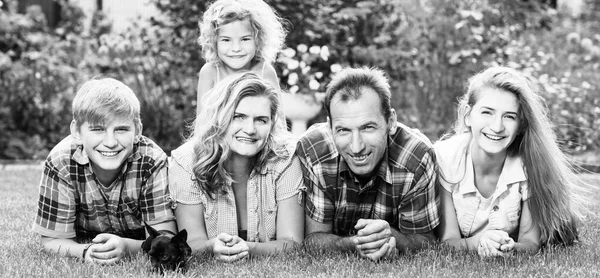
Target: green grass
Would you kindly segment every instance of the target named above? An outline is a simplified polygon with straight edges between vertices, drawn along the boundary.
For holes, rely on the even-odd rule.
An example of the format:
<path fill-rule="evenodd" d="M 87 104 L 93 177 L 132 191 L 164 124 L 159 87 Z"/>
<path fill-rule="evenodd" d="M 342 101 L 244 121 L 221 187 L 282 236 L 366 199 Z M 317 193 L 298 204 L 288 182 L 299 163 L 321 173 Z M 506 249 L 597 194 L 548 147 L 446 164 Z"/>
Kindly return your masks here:
<path fill-rule="evenodd" d="M 313 255 L 300 250 L 280 256 L 254 258 L 230 264 L 218 262 L 209 257 L 195 257 L 190 261 L 189 270 L 184 274 L 172 272 L 165 273 L 167 277 L 232 276 L 291 277 L 412 277 L 600 277 L 600 244 L 597 239 L 600 238 L 600 203 L 592 207 L 597 216 L 590 216 L 586 224 L 582 229 L 582 242 L 575 246 L 564 248 L 550 248 L 534 255 L 518 255 L 508 258 L 480 260 L 476 254 L 450 251 L 447 247 L 435 246 L 418 252 L 402 255 L 393 259 L 376 263 L 350 255 L 340 254 L 329 254 Z M 37 235 L 31 233 L 31 225 L 36 211 L 37 193 L 37 186 L 40 176 L 40 169 L 28 170 L 0 170 L 0 276 L 5 277 L 162 277 L 158 274 L 150 271 L 150 264 L 146 257 L 139 254 L 121 263 L 111 266 L 100 266 L 85 264 L 76 259 L 66 258 L 43 252 Z M 585 175 L 587 181 L 594 186 L 594 200 L 600 199 L 600 175 Z"/>

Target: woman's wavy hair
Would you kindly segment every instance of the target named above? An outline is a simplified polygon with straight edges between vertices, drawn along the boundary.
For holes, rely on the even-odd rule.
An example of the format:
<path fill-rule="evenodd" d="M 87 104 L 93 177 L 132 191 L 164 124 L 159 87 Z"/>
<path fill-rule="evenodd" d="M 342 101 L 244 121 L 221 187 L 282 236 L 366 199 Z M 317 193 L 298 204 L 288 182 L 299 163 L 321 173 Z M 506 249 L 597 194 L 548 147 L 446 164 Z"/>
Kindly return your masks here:
<path fill-rule="evenodd" d="M 227 162 L 231 155 L 231 149 L 224 137 L 233 118 L 235 110 L 242 99 L 246 97 L 264 97 L 269 99 L 271 104 L 271 131 L 262 150 L 253 158 L 253 167 L 258 170 L 270 159 L 274 157 L 288 157 L 292 154 L 287 151 L 286 142 L 292 137 L 282 125 L 277 124 L 281 106 L 277 91 L 261 78 L 250 71 L 229 76 L 218 83 L 202 97 L 206 106 L 199 114 L 194 124 L 193 129 L 187 141 L 193 142 L 194 148 L 193 172 L 201 189 L 212 197 L 223 184 L 234 181 L 230 172 L 226 167 Z"/>
<path fill-rule="evenodd" d="M 217 47 L 218 35 L 220 27 L 231 22 L 238 21 L 248 20 L 256 42 L 256 53 L 252 61 L 258 62 L 262 60 L 270 63 L 274 62 L 277 54 L 284 46 L 285 39 L 287 32 L 283 25 L 283 21 L 273 9 L 268 4 L 261 0 L 219 0 L 212 3 L 204 13 L 201 21 L 199 22 L 200 34 L 198 42 L 202 48 L 202 55 L 206 62 L 221 63 L 217 53 Z"/>
<path fill-rule="evenodd" d="M 583 194 L 585 190 L 583 184 L 577 176 L 568 158 L 560 149 L 552 124 L 547 115 L 548 111 L 544 98 L 534 88 L 533 84 L 525 75 L 514 69 L 502 66 L 493 66 L 479 73 L 469 79 L 467 92 L 459 100 L 457 111 L 458 116 L 453 128 L 453 133 L 443 137 L 471 133 L 470 127 L 466 125 L 465 120 L 480 97 L 481 93 L 487 89 L 497 89 L 512 93 L 517 97 L 519 108 L 519 128 L 518 135 L 507 150 L 507 155 L 521 157 L 525 168 L 530 195 L 529 202 L 533 223 L 540 228 L 542 244 L 562 244 L 569 245 L 578 240 L 577 226 L 581 223 L 587 209 L 585 205 Z"/>

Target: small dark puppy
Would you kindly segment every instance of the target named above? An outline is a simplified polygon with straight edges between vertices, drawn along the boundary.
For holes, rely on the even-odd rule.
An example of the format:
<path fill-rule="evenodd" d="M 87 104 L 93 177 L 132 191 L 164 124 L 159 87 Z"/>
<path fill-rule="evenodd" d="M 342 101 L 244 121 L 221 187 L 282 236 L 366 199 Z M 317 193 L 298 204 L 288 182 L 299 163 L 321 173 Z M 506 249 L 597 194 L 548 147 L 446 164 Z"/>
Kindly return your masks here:
<path fill-rule="evenodd" d="M 179 268 L 185 270 L 185 264 L 192 252 L 190 247 L 187 243 L 187 231 L 184 229 L 175 235 L 172 232 L 165 230 L 158 231 L 148 225 L 144 221 L 144 223 L 149 234 L 149 236 L 142 244 L 143 251 L 148 254 L 151 260 L 154 270 L 159 269 L 162 274 L 164 270 L 175 270 Z"/>

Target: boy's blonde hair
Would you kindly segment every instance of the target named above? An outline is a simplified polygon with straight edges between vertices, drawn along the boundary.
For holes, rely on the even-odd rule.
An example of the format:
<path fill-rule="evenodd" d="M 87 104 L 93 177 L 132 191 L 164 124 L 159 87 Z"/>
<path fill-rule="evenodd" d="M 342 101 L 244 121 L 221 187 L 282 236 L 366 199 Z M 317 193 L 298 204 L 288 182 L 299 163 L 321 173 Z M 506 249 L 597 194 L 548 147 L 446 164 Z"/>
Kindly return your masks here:
<path fill-rule="evenodd" d="M 274 62 L 277 55 L 284 45 L 285 37 L 287 32 L 283 26 L 282 20 L 270 6 L 261 0 L 218 0 L 211 4 L 204 14 L 202 19 L 199 23 L 200 31 L 200 35 L 198 41 L 202 48 L 203 57 L 206 62 L 219 63 L 221 62 L 217 54 L 217 44 L 218 32 L 221 26 L 233 22 L 248 19 L 250 24 L 251 29 L 256 42 L 256 53 L 252 61 L 264 61 L 270 63 Z"/>
<path fill-rule="evenodd" d="M 137 134 L 141 131 L 140 103 L 133 91 L 127 86 L 121 82 L 115 79 L 106 77 L 98 77 L 85 82 L 77 92 L 72 104 L 73 119 L 76 121 L 78 129 L 85 121 L 91 124 L 96 124 L 105 125 L 117 118 L 121 117 L 133 120 Z"/>

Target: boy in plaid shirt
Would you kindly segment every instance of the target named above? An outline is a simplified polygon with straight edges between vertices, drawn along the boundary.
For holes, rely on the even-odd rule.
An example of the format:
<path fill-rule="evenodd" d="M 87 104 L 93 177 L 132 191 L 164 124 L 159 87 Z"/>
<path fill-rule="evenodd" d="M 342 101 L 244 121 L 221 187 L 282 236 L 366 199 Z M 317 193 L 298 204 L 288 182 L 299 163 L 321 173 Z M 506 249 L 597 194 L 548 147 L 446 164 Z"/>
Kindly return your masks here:
<path fill-rule="evenodd" d="M 167 156 L 153 141 L 141 135 L 140 104 L 132 90 L 121 82 L 111 78 L 100 78 L 87 81 L 79 90 L 72 103 L 73 119 L 70 126 L 71 134 L 54 147 L 46 160 L 39 190 L 38 212 L 33 224 L 33 231 L 41 235 L 41 242 L 46 251 L 72 257 L 80 257 L 87 262 L 109 264 L 117 262 L 127 255 L 139 252 L 146 235 L 142 220 L 158 230 L 176 231 L 167 185 Z"/>

